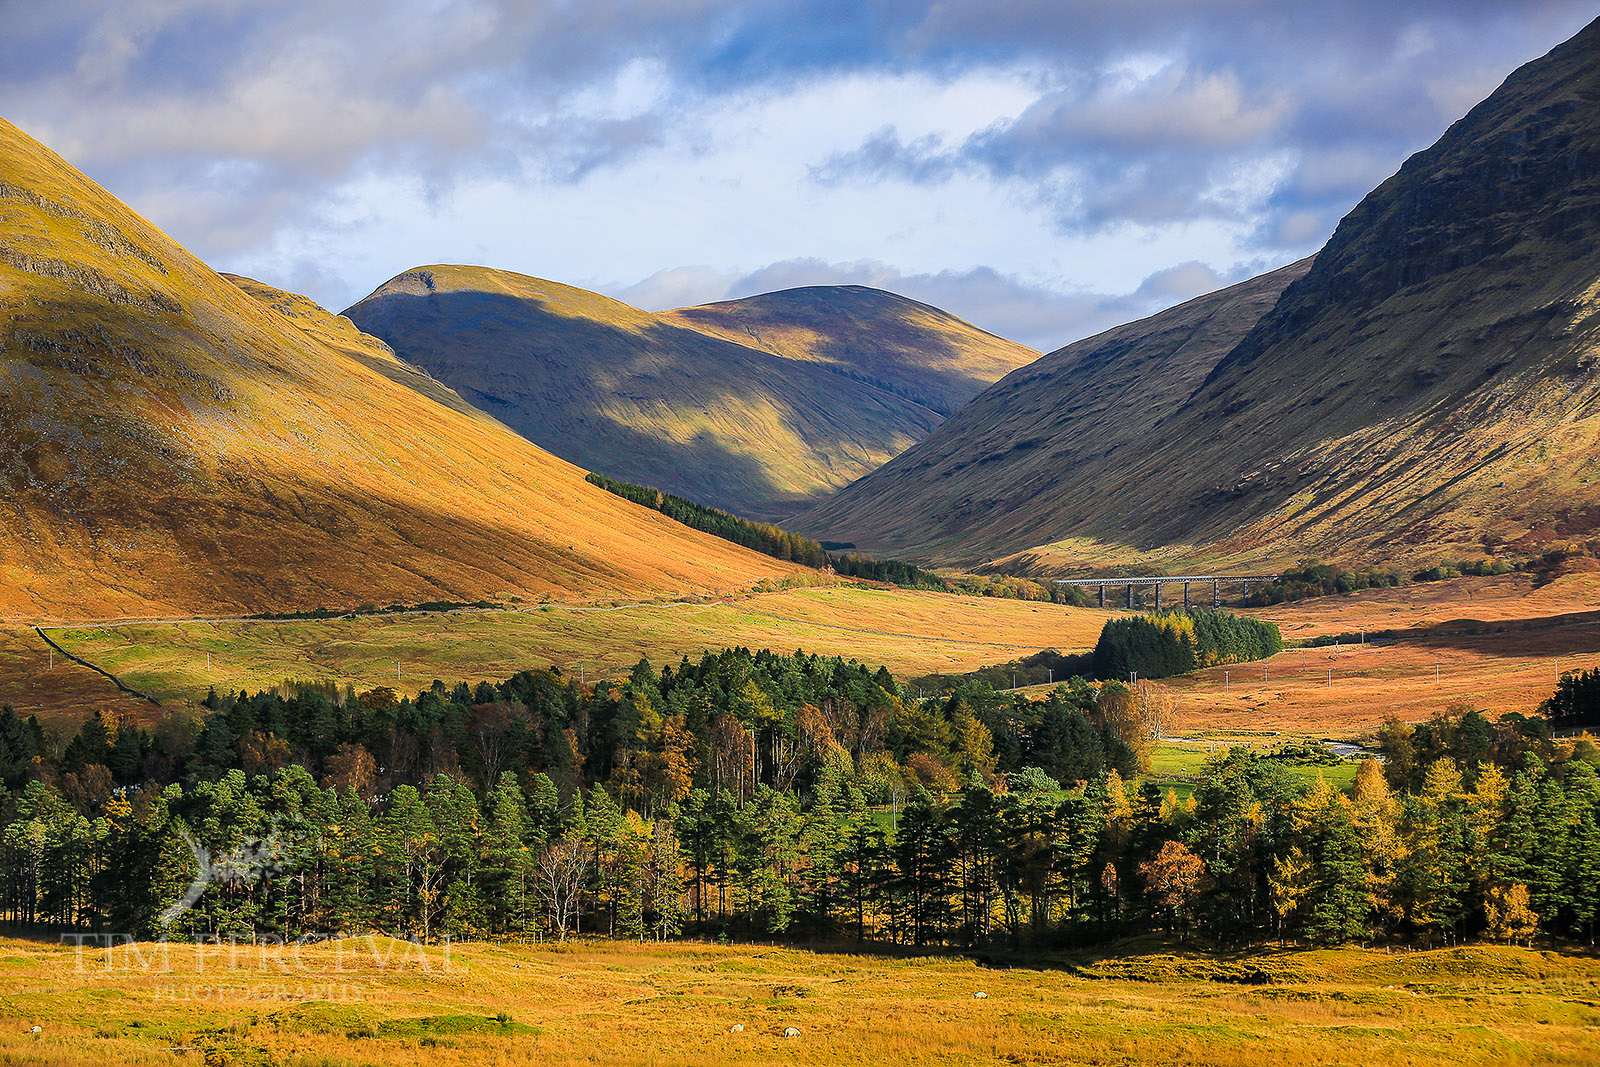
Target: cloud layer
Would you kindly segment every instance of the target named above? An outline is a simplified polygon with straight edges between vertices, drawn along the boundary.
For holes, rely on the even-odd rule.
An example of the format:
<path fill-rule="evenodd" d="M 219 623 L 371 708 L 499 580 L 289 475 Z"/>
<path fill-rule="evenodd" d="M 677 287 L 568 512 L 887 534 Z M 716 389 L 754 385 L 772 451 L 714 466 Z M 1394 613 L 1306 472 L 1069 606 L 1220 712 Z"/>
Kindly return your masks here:
<path fill-rule="evenodd" d="M 1213 0 L 848 2 L 844 0 L 398 0 L 383 5 L 322 0 L 63 0 L 34 4 L 0 2 L 0 110 L 217 265 L 303 288 L 336 308 L 416 263 L 469 260 L 597 287 L 651 307 L 694 303 L 800 282 L 861 281 L 938 304 L 987 328 L 1045 348 L 1315 249 L 1355 201 L 1520 65 L 1574 33 L 1593 13 L 1582 2 Z"/>

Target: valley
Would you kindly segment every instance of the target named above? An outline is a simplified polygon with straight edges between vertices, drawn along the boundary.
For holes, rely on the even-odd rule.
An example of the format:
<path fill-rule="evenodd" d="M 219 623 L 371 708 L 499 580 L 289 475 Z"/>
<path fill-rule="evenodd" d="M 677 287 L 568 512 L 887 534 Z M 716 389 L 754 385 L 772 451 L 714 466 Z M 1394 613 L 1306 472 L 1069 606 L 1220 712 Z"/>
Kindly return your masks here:
<path fill-rule="evenodd" d="M 116 138 L 49 117 L 0 128 L 0 1061 L 48 1066 L 365 1067 L 395 1064 L 1589 1064 L 1600 1053 L 1600 316 L 1600 18 L 1520 68 L 1440 60 L 1425 17 L 1360 63 L 1404 88 L 1298 104 L 1240 55 L 1208 72 L 1175 9 L 1171 41 L 1074 11 L 1071 48 L 1105 55 L 1080 69 L 1042 36 L 1024 67 L 956 63 L 931 22 L 888 47 L 869 40 L 889 10 L 842 13 L 831 48 L 931 73 L 909 88 L 851 57 L 847 87 L 806 70 L 831 42 L 788 34 L 768 53 L 757 30 L 714 3 L 716 22 L 679 35 L 674 12 L 455 11 L 409 44 L 372 8 L 340 31 L 361 48 L 292 49 L 203 122 L 155 95 Z M 118 79 L 160 68 L 215 95 L 232 55 L 189 64 L 177 25 L 137 4 L 95 30 L 75 69 L 107 115 Z M 1055 578 L 1261 573 L 1256 596 L 1220 611 L 1124 611 L 1113 580 L 1099 609 Z M 193 183 L 119 199 L 147 140 Z M 965 41 L 1049 15 L 934 5 Z M 1058 247 L 1026 271 L 996 272 L 982 249 L 1046 234 Z M 364 92 L 324 92 L 372 51 L 390 68 Z M 219 35 L 279 18 L 265 8 L 190 19 Z M 899 261 L 959 219 L 964 237 L 912 271 Z M 992 317 L 1031 339 L 1059 331 L 1048 354 L 974 324 Z M 575 93 L 540 80 L 589 63 L 603 74 Z M 250 217 L 222 219 L 220 183 L 251 195 Z M 741 142 L 742 165 L 700 169 L 721 138 Z M 32 69 L 0 24 L 0 55 L 23 83 Z M 1264 8 L 1241 41 L 1286 43 Z M 812 86 L 804 106 L 773 110 L 783 80 Z M 740 198 L 754 186 L 787 188 L 755 218 Z M 743 102 L 712 118 L 693 109 L 732 86 Z M 204 260 L 129 204 L 208 244 Z M 1016 218 L 969 210 L 986 184 Z M 753 239 L 770 220 L 786 226 L 781 254 Z M 862 101 L 881 92 L 901 110 L 880 124 Z M 473 69 L 471 51 L 503 53 L 506 71 Z M 1383 137 L 1332 136 L 1358 114 Z M 483 120 L 484 99 L 514 100 L 517 114 Z M 579 49 L 558 24 L 593 21 Z"/>

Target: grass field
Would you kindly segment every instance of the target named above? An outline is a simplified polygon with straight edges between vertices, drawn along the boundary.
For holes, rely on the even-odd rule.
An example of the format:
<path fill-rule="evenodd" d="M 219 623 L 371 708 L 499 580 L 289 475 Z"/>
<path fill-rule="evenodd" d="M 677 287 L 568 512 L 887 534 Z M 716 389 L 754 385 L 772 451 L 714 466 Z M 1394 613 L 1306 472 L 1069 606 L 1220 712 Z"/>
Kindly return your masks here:
<path fill-rule="evenodd" d="M 1179 695 L 1178 717 L 1168 732 L 1179 736 L 1215 736 L 1213 740 L 1259 734 L 1271 744 L 1286 737 L 1353 740 L 1371 731 L 1391 713 L 1409 721 L 1422 720 L 1453 703 L 1464 702 L 1495 715 L 1510 712 L 1533 713 L 1554 688 L 1559 672 L 1600 668 L 1600 575 L 1574 574 L 1536 588 L 1527 575 L 1467 578 L 1309 600 L 1240 612 L 1278 623 L 1287 642 L 1307 641 L 1325 635 L 1351 634 L 1354 643 L 1315 648 L 1291 648 L 1265 662 L 1217 667 L 1159 681 Z M 1400 631 L 1398 638 L 1360 642 L 1362 632 Z M 1028 691 L 1041 696 L 1048 687 L 1035 686 Z"/>
<path fill-rule="evenodd" d="M 1600 667 L 1600 575 L 1575 573 L 1536 589 L 1526 575 L 1462 579 L 1324 598 L 1254 610 L 1249 613 L 1278 623 L 1288 641 L 1303 640 L 1322 635 L 1357 634 L 1357 644 L 1288 650 L 1265 663 L 1214 668 L 1163 682 L 1179 690 L 1183 712 L 1177 729 L 1273 729 L 1354 736 L 1371 729 L 1391 713 L 1407 720 L 1423 719 L 1450 704 L 1463 701 L 1493 714 L 1511 712 L 1532 713 L 1554 688 L 1559 672 Z M 1398 640 L 1359 644 L 1361 630 L 1401 630 Z"/>
<path fill-rule="evenodd" d="M 1265 752 L 1286 741 L 1306 741 L 1314 743 L 1319 739 L 1309 735 L 1286 736 L 1279 731 L 1206 730 L 1193 737 L 1165 739 L 1157 744 L 1152 754 L 1148 778 L 1164 791 L 1170 787 L 1185 799 L 1203 776 L 1207 761 L 1236 745 Z M 1346 790 L 1354 783 L 1360 759 L 1347 758 L 1332 764 L 1306 764 L 1286 762 L 1284 767 L 1292 777 L 1312 784 L 1319 775 L 1337 789 Z"/>
<path fill-rule="evenodd" d="M 554 665 L 588 678 L 623 674 L 642 654 L 659 663 L 730 645 L 836 654 L 886 666 L 901 676 L 965 671 L 1046 648 L 1071 651 L 1091 648 L 1108 613 L 1045 604 L 857 586 L 837 586 L 750 595 L 731 600 L 652 603 L 634 606 L 558 606 L 520 611 L 403 614 L 326 620 L 139 623 L 53 630 L 56 641 L 165 701 L 197 700 L 212 683 L 222 689 L 271 687 L 286 678 L 331 678 L 363 687 L 390 683 L 412 691 L 434 680 L 502 678 L 524 668 Z M 1278 623 L 1291 642 L 1335 634 L 1400 630 L 1400 640 L 1287 651 L 1265 663 L 1216 668 L 1165 681 L 1181 698 L 1177 720 L 1169 732 L 1210 742 L 1242 732 L 1355 739 L 1392 714 L 1417 721 L 1454 702 L 1466 701 L 1492 713 L 1532 712 L 1554 687 L 1556 671 L 1600 667 L 1600 575 L 1577 573 L 1536 589 L 1525 575 L 1471 578 L 1304 601 L 1249 612 Z M 48 719 L 75 722 L 92 706 L 117 707 L 149 717 L 156 709 L 116 693 L 100 676 L 55 657 L 30 629 L 0 629 L 0 700 Z"/>
<path fill-rule="evenodd" d="M 604 607 L 551 606 L 525 611 L 426 613 L 324 620 L 140 623 L 54 630 L 51 636 L 65 647 L 163 701 L 199 700 L 211 684 L 225 690 L 269 688 L 288 678 L 332 678 L 364 688 L 382 684 L 415 691 L 437 678 L 448 682 L 503 678 L 523 669 L 556 665 L 581 678 L 623 675 L 645 654 L 658 665 L 706 650 L 734 646 L 832 654 L 887 666 L 901 676 L 967 670 L 1050 647 L 1065 651 L 1092 648 L 1106 614 L 1040 603 L 857 586 L 836 586 L 747 596 L 733 600 Z M 0 632 L 0 698 L 26 712 L 78 721 L 87 707 L 105 704 L 148 716 L 158 710 L 118 694 L 100 677 L 57 656 L 55 672 L 48 671 L 48 649 L 30 629 Z"/>
<path fill-rule="evenodd" d="M 532 1063 L 642 1065 L 775 1064 L 1363 1064 L 1588 1064 L 1600 1059 L 1600 963 L 1593 958 L 1511 948 L 1475 947 L 1391 955 L 1379 950 L 1266 950 L 1221 957 L 1150 944 L 1128 945 L 1114 955 L 1065 957 L 994 969 L 963 958 L 901 958 L 768 947 L 691 944 L 417 947 L 398 942 L 354 939 L 315 946 L 255 948 L 84 949 L 13 940 L 0 943 L 0 1061 L 65 1067 L 181 1063 L 339 1067 L 469 1063 L 479 1067 Z"/>

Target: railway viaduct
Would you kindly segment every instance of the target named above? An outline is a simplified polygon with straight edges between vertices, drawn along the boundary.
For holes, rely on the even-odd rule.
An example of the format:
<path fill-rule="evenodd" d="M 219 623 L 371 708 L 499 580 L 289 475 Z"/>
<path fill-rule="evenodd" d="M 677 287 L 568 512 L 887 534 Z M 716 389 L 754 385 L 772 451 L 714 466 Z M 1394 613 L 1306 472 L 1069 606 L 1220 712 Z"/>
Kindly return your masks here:
<path fill-rule="evenodd" d="M 1096 587 L 1099 607 L 1106 607 L 1106 590 L 1108 586 L 1126 586 L 1126 603 L 1129 610 L 1133 609 L 1134 586 L 1155 586 L 1156 611 L 1163 610 L 1163 586 L 1181 584 L 1183 588 L 1183 608 L 1188 611 L 1191 607 L 1191 584 L 1211 582 L 1212 590 L 1212 607 L 1219 607 L 1221 603 L 1221 592 L 1223 584 L 1238 585 L 1247 590 L 1252 583 L 1267 583 L 1275 580 L 1280 576 L 1275 574 L 1255 575 L 1132 576 L 1078 579 L 1057 579 L 1056 584 L 1073 585 L 1081 587 Z"/>

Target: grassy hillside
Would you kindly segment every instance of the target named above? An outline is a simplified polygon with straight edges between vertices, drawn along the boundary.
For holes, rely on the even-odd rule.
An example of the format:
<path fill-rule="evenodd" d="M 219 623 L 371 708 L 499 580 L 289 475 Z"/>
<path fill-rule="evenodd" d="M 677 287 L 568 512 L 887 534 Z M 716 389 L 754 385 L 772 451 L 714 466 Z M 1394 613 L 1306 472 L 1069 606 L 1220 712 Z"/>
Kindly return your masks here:
<path fill-rule="evenodd" d="M 773 519 L 848 483 L 921 439 L 953 409 L 999 375 L 1038 355 L 916 302 L 862 288 L 814 289 L 656 316 L 585 290 L 489 268 L 435 265 L 400 274 L 346 312 L 362 329 L 386 340 L 407 361 L 422 368 L 545 449 L 601 474 L 661 488 L 754 518 Z"/>
<path fill-rule="evenodd" d="M 1134 943 L 1113 954 L 1065 956 L 986 967 L 964 957 L 895 957 L 747 945 L 669 944 L 468 945 L 423 947 L 380 939 L 353 938 L 319 945 L 253 948 L 135 945 L 108 951 L 10 939 L 3 944 L 0 978 L 11 991 L 0 1014 L 0 1054 L 13 1062 L 68 1067 L 172 1062 L 176 1047 L 198 1062 L 408 1065 L 418 1063 L 579 1063 L 616 1065 L 1086 1063 L 1185 1065 L 1416 1064 L 1586 1064 L 1600 1056 L 1599 966 L 1592 958 L 1490 946 L 1390 955 L 1380 950 L 1260 951 L 1220 957 L 1152 943 Z"/>
<path fill-rule="evenodd" d="M 1592 536 L 1600 518 L 1600 285 L 1600 22 L 1528 66 L 1354 208 L 1312 264 L 1190 388 L 1170 391 L 1138 365 L 1159 348 L 1160 315 L 1132 331 L 1151 335 L 1127 347 L 1097 338 L 1100 367 L 1074 377 L 1070 391 L 1043 379 L 1031 409 L 1003 419 L 996 398 L 1027 393 L 1014 374 L 919 446 L 798 525 L 812 536 L 873 535 L 902 553 L 920 547 L 931 557 L 973 560 L 1044 546 L 1014 563 L 1063 568 L 1110 557 L 1184 566 L 1197 560 L 1284 561 L 1310 554 L 1364 562 L 1502 550 L 1521 552 Z M 1109 436 L 1088 405 L 1111 395 L 1130 412 L 1154 404 L 1155 415 L 1133 415 L 1139 438 Z"/>
<path fill-rule="evenodd" d="M 0 439 L 6 520 L 0 528 L 0 616 L 58 618 L 205 613 L 417 600 L 654 594 L 745 583 L 788 572 L 783 565 L 672 523 L 585 483 L 582 471 L 532 446 L 308 301 L 249 283 L 230 284 L 23 132 L 0 124 Z"/>

